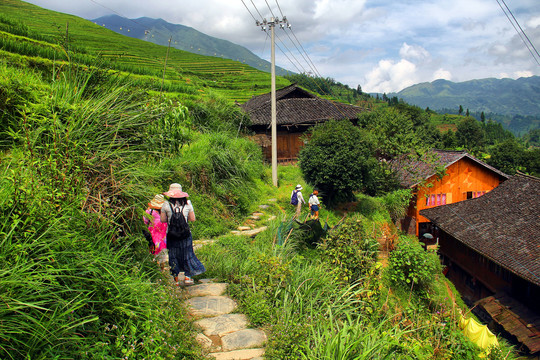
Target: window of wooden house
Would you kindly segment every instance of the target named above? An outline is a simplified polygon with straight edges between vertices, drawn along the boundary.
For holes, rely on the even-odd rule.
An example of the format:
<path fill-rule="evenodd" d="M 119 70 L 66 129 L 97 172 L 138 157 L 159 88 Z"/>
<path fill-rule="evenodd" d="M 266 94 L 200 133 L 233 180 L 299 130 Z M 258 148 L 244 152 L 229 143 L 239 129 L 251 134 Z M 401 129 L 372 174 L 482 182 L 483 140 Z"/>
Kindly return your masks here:
<path fill-rule="evenodd" d="M 477 192 L 473 192 L 473 198 L 476 198 L 481 196 L 485 194 L 487 192 L 483 191 L 475 191 Z"/>
<path fill-rule="evenodd" d="M 445 205 L 447 202 L 447 198 L 446 193 L 441 193 L 439 194 L 432 194 L 426 197 L 426 206 L 434 206 Z"/>

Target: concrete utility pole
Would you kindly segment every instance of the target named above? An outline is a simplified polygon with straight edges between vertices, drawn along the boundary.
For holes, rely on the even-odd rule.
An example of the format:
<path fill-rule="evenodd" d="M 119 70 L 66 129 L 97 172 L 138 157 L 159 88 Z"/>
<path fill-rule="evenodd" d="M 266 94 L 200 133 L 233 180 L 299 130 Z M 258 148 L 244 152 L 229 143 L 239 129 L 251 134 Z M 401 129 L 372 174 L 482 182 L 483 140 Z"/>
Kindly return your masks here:
<path fill-rule="evenodd" d="M 269 25 L 271 31 L 271 131 L 272 137 L 271 137 L 272 171 L 272 178 L 273 184 L 276 188 L 278 185 L 277 162 L 277 123 L 276 119 L 277 115 L 276 104 L 276 93 L 275 70 L 275 27 L 278 23 L 282 29 L 286 24 L 289 28 L 290 26 L 285 16 L 282 20 L 273 18 L 268 23 L 265 18 L 262 23 L 256 20 L 256 25 L 261 27 L 264 32 Z"/>

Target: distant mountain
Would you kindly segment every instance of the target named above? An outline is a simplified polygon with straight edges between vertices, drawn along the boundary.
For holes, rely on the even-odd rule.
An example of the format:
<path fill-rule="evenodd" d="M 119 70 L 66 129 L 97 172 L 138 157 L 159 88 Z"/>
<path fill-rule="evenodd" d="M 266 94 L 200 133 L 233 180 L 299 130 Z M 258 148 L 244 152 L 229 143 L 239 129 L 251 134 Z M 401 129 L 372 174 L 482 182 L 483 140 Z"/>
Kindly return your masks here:
<path fill-rule="evenodd" d="M 540 117 L 540 76 L 515 79 L 500 79 L 490 78 L 456 83 L 445 80 L 437 80 L 430 83 L 423 83 L 411 86 L 397 93 L 387 95 L 391 97 L 396 96 L 410 104 L 416 105 L 423 108 L 429 107 L 431 110 L 458 109 L 460 105 L 471 112 L 478 112 L 493 113 L 511 116 L 515 115 Z"/>
<path fill-rule="evenodd" d="M 157 44 L 167 46 L 169 40 L 172 36 L 171 46 L 186 51 L 198 54 L 225 58 L 241 62 L 263 71 L 270 72 L 271 70 L 269 62 L 260 58 L 244 47 L 233 43 L 229 41 L 216 38 L 205 34 L 188 26 L 168 23 L 162 19 L 155 19 L 146 17 L 142 17 L 137 19 L 130 19 L 115 15 L 107 15 L 90 21 L 121 34 L 134 38 L 145 40 Z M 291 74 L 291 72 L 276 66 L 276 74 L 281 76 Z"/>

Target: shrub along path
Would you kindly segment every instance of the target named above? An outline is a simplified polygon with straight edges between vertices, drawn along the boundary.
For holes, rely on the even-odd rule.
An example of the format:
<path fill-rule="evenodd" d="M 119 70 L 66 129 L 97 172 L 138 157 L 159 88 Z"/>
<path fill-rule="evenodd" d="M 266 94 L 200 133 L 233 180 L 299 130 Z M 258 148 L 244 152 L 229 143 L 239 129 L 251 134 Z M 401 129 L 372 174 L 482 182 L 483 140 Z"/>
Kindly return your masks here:
<path fill-rule="evenodd" d="M 236 302 L 228 296 L 225 296 L 228 284 L 215 282 L 210 279 L 200 279 L 198 284 L 181 288 L 188 314 L 196 326 L 201 332 L 196 335 L 197 341 L 208 351 L 210 356 L 218 360 L 262 360 L 265 351 L 263 346 L 267 342 L 267 337 L 263 330 L 248 328 L 248 318 L 243 314 L 235 313 L 237 306 Z M 231 233 L 238 235 L 253 236 L 265 230 L 267 226 L 255 227 L 254 221 L 259 220 L 263 213 L 257 212 L 251 215 L 245 224 Z M 215 240 L 194 240 L 195 250 Z M 267 221 L 274 220 L 271 216 Z"/>

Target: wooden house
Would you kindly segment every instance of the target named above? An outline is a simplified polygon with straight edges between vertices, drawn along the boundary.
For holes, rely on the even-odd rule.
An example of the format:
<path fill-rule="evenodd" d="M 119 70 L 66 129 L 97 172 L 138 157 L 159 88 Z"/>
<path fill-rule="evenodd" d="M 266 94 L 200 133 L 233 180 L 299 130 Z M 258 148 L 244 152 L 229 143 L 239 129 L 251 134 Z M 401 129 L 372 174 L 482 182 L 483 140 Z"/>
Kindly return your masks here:
<path fill-rule="evenodd" d="M 540 178 L 519 174 L 512 177 L 491 191 L 480 197 L 452 204 L 422 210 L 421 214 L 434 223 L 438 227 L 439 253 L 446 267 L 447 275 L 470 305 L 475 304 L 489 320 L 514 337 L 533 354 L 540 354 Z"/>
<path fill-rule="evenodd" d="M 344 119 L 356 120 L 358 115 L 365 110 L 359 107 L 328 100 L 319 97 L 293 84 L 276 91 L 276 100 L 277 154 L 278 162 L 289 162 L 297 160 L 299 152 L 304 144 L 301 137 L 308 128 L 318 123 L 333 119 L 339 120 Z M 251 120 L 251 128 L 256 134 L 256 139 L 263 149 L 266 160 L 271 162 L 271 93 L 252 97 L 250 100 L 240 106 L 249 116 Z"/>
<path fill-rule="evenodd" d="M 432 233 L 430 221 L 420 214 L 421 210 L 479 197 L 491 191 L 508 178 L 508 175 L 481 161 L 464 151 L 433 150 L 417 161 L 406 157 L 392 161 L 392 167 L 397 170 L 399 179 L 403 187 L 413 189 L 414 195 L 406 215 L 401 221 L 402 231 L 419 236 L 427 232 Z"/>

